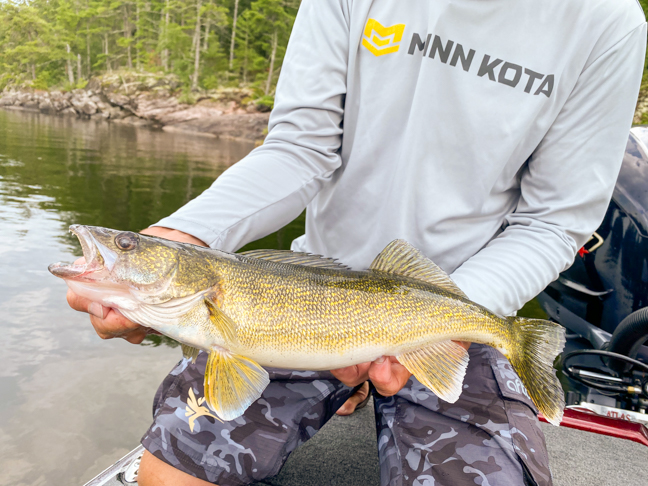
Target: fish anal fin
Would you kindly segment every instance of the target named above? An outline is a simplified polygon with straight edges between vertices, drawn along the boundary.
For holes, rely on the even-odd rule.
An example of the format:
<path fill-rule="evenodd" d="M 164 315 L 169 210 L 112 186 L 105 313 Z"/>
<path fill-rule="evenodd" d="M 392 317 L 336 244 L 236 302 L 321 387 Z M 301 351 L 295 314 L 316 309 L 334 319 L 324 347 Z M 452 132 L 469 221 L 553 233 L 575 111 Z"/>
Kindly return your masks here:
<path fill-rule="evenodd" d="M 189 345 L 181 344 L 182 353 L 185 358 L 190 359 L 195 363 L 199 353 L 198 349 Z"/>
<path fill-rule="evenodd" d="M 269 383 L 269 376 L 266 370 L 250 359 L 219 349 L 211 349 L 206 366 L 204 386 L 206 402 L 219 418 L 226 421 L 232 420 L 242 415 L 249 406 L 260 397 L 263 391 Z"/>
<path fill-rule="evenodd" d="M 467 351 L 457 343 L 450 341 L 437 342 L 420 349 L 397 356 L 399 362 L 409 370 L 421 383 L 432 391 L 440 398 L 449 403 L 455 403 L 461 394 L 463 382 L 469 359 Z"/>
<path fill-rule="evenodd" d="M 211 296 L 207 295 L 203 301 L 209 312 L 209 318 L 212 323 L 222 335 L 227 343 L 233 344 L 237 342 L 236 331 L 236 325 L 220 308 L 216 296 Z"/>
<path fill-rule="evenodd" d="M 395 274 L 421 280 L 441 288 L 460 297 L 467 298 L 463 291 L 459 288 L 445 272 L 420 251 L 404 240 L 398 239 L 388 244 L 379 255 L 375 258 L 370 267 L 370 270 Z"/>
<path fill-rule="evenodd" d="M 342 270 L 350 268 L 334 259 L 312 254 L 299 252 L 295 252 L 283 250 L 252 250 L 240 253 L 240 255 L 274 262 L 299 265 L 320 268 Z"/>

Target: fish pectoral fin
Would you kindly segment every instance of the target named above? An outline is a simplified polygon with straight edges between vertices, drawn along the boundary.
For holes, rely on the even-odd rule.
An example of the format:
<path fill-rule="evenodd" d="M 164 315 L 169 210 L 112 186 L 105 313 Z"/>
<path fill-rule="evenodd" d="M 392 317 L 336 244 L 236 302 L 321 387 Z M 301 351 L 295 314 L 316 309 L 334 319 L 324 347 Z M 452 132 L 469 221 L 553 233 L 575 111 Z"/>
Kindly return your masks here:
<path fill-rule="evenodd" d="M 181 345 L 182 353 L 185 358 L 190 359 L 195 363 L 199 353 L 198 349 L 188 345 L 182 344 Z"/>
<path fill-rule="evenodd" d="M 219 307 L 216 302 L 209 297 L 205 297 L 204 302 L 209 312 L 209 318 L 212 323 L 221 333 L 227 343 L 233 344 L 237 342 L 236 331 L 236 325 Z"/>
<path fill-rule="evenodd" d="M 268 372 L 252 360 L 220 349 L 211 349 L 206 366 L 204 386 L 206 402 L 220 419 L 227 421 L 232 420 L 242 415 L 249 406 L 260 397 L 263 391 L 270 382 Z"/>
<path fill-rule="evenodd" d="M 467 351 L 461 346 L 451 341 L 445 341 L 433 344 L 424 348 L 399 355 L 397 359 L 404 366 L 425 386 L 435 393 L 438 397 L 449 403 L 455 403 L 461 394 L 463 382 L 469 359 Z"/>
<path fill-rule="evenodd" d="M 393 241 L 383 249 L 383 251 L 375 258 L 370 267 L 370 270 L 390 273 L 421 280 L 441 288 L 460 297 L 467 298 L 465 294 L 444 271 L 428 258 L 420 251 L 404 240 L 400 239 Z"/>

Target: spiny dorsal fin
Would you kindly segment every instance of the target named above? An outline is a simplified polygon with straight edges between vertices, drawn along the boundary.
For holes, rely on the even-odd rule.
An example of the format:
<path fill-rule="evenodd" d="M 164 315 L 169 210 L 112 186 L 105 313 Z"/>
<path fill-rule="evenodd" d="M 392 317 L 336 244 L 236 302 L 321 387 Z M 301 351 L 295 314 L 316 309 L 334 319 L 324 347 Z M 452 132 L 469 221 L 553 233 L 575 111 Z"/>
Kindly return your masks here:
<path fill-rule="evenodd" d="M 334 259 L 302 252 L 295 252 L 283 250 L 252 250 L 241 253 L 242 256 L 266 260 L 278 263 L 283 263 L 338 270 L 343 269 L 348 269 L 350 268 Z"/>
<path fill-rule="evenodd" d="M 268 372 L 255 362 L 242 356 L 233 354 L 225 350 L 213 349 L 209 354 L 205 372 L 204 385 L 206 402 L 216 413 L 219 418 L 226 421 L 232 420 L 242 415 L 249 406 L 260 397 L 263 391 L 270 382 Z"/>
<path fill-rule="evenodd" d="M 404 240 L 399 239 L 393 241 L 375 258 L 370 267 L 370 270 L 395 274 L 421 280 L 436 286 L 461 297 L 468 298 L 456 285 L 446 273 L 417 249 Z"/>
<path fill-rule="evenodd" d="M 204 302 L 209 312 L 211 321 L 220 332 L 228 343 L 236 343 L 237 340 L 236 335 L 236 325 L 228 316 L 223 313 L 215 302 L 208 297 L 205 297 Z"/>
<path fill-rule="evenodd" d="M 440 398 L 449 403 L 455 403 L 461 394 L 463 382 L 469 360 L 467 351 L 457 343 L 450 341 L 443 341 L 412 352 L 405 353 L 397 357 L 400 363 L 418 379 L 421 383 L 432 391 Z"/>

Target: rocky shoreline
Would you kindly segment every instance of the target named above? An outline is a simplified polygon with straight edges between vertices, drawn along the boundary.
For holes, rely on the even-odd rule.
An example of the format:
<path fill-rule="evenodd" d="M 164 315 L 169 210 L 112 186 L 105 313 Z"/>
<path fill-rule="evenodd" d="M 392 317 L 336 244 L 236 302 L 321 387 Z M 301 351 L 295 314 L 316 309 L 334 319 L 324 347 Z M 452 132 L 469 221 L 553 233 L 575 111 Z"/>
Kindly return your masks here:
<path fill-rule="evenodd" d="M 254 90 L 247 88 L 222 88 L 197 94 L 183 94 L 180 90 L 180 84 L 174 76 L 143 73 L 124 72 L 108 74 L 92 79 L 84 89 L 42 91 L 31 89 L 5 89 L 0 95 L 0 108 L 37 112 L 52 115 L 104 120 L 115 123 L 155 127 L 163 130 L 195 133 L 216 137 L 261 143 L 265 137 L 271 107 L 254 98 Z M 633 124 L 648 123 L 648 91 L 639 94 Z"/>
<path fill-rule="evenodd" d="M 127 78 L 122 74 L 93 78 L 85 88 L 70 91 L 6 90 L 0 94 L 0 108 L 35 112 L 59 116 L 68 116 L 140 126 L 148 126 L 165 130 L 204 134 L 209 136 L 260 143 L 263 139 L 267 130 L 270 107 L 254 101 L 252 90 L 243 88 L 223 88 L 195 95 L 178 92 L 179 83 L 170 76 L 138 75 L 130 73 Z"/>

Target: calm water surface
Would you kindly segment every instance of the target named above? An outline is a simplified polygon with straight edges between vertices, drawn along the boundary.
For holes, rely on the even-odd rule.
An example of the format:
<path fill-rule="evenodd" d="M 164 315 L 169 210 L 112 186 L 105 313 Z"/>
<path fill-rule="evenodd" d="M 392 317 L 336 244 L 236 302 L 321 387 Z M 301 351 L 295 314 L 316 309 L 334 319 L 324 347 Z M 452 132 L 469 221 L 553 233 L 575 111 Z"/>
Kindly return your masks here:
<path fill-rule="evenodd" d="M 180 357 L 180 351 L 167 346 L 133 346 L 121 340 L 101 341 L 93 331 L 86 316 L 70 310 L 65 301 L 65 283 L 47 273 L 48 263 L 71 260 L 82 253 L 76 239 L 66 229 L 72 223 L 89 224 L 136 231 L 166 216 L 208 187 L 228 166 L 241 159 L 253 148 L 250 144 L 95 122 L 0 110 L 0 485 L 80 485 L 137 445 L 151 420 L 151 403 L 158 384 Z M 253 247 L 286 247 L 303 229 L 302 219 L 257 243 Z"/>

